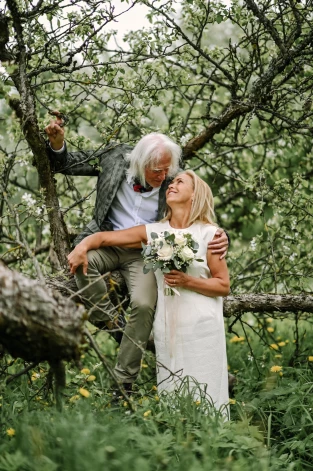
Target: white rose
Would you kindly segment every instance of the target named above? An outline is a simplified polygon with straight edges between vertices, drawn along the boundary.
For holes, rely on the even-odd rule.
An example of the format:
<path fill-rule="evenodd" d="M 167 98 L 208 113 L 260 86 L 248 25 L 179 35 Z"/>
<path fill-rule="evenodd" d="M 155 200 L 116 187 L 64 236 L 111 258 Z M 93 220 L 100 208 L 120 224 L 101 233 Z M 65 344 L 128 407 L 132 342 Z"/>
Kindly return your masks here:
<path fill-rule="evenodd" d="M 183 260 L 185 261 L 190 260 L 194 258 L 194 252 L 187 246 L 183 248 L 180 253 Z"/>
<path fill-rule="evenodd" d="M 186 245 L 187 241 L 183 234 L 179 233 L 175 235 L 175 243 L 180 246 Z"/>
<path fill-rule="evenodd" d="M 170 260 L 173 253 L 173 249 L 172 246 L 166 243 L 163 244 L 163 245 L 157 252 L 158 255 L 160 260 Z"/>

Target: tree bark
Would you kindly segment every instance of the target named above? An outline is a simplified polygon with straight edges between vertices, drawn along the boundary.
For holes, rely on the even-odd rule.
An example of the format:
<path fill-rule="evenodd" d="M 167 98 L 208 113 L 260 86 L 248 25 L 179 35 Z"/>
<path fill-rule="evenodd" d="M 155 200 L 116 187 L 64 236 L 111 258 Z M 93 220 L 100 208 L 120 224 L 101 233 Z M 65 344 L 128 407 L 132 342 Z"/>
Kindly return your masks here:
<path fill-rule="evenodd" d="M 75 304 L 72 300 L 64 297 L 59 293 L 39 284 L 37 280 L 30 279 L 15 271 L 10 270 L 0 263 L 0 342 L 13 357 L 20 357 L 27 361 L 47 361 L 54 365 L 61 360 L 78 360 L 80 356 L 80 347 L 83 341 L 84 308 Z"/>
<path fill-rule="evenodd" d="M 313 313 L 313 296 L 308 294 L 292 295 L 268 294 L 256 294 L 253 293 L 249 294 L 225 297 L 224 308 L 224 316 L 229 317 L 239 315 L 248 312 L 253 312 L 274 314 L 275 317 L 279 317 L 282 315 L 287 316 L 288 313 Z"/>

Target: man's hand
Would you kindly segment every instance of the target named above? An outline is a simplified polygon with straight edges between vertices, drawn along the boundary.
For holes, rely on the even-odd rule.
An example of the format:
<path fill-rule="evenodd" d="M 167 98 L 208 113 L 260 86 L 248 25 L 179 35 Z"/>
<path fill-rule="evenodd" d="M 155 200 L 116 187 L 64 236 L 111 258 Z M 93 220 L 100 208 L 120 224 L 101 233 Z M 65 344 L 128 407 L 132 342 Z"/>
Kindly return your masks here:
<path fill-rule="evenodd" d="M 45 131 L 48 136 L 50 143 L 52 149 L 57 151 L 58 150 L 59 150 L 63 147 L 64 143 L 64 127 L 63 129 L 64 122 L 61 116 L 62 116 L 60 112 L 54 111 L 56 112 L 51 112 L 55 114 L 56 118 L 55 120 L 51 120 L 49 125 L 45 128 Z"/>
<path fill-rule="evenodd" d="M 85 275 L 87 274 L 88 260 L 87 255 L 87 251 L 82 245 L 78 244 L 78 245 L 67 257 L 70 269 L 70 273 L 75 274 L 76 271 L 78 267 L 82 265 L 83 267 L 83 274 Z"/>
<path fill-rule="evenodd" d="M 208 249 L 212 250 L 212 254 L 216 253 L 220 253 L 221 254 L 220 259 L 222 259 L 226 256 L 228 248 L 229 242 L 228 238 L 224 230 L 220 228 L 216 231 L 216 232 L 215 236 L 212 241 L 208 244 Z"/>

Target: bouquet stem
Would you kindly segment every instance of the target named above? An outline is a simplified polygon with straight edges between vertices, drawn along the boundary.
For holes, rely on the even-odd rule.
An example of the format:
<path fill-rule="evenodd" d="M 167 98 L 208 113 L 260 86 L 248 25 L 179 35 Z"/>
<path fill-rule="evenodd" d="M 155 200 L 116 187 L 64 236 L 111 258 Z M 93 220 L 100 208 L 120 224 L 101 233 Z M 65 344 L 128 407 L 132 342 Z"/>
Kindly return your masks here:
<path fill-rule="evenodd" d="M 171 296 L 175 295 L 175 292 L 169 287 L 165 287 L 164 290 L 164 295 L 167 296 Z"/>

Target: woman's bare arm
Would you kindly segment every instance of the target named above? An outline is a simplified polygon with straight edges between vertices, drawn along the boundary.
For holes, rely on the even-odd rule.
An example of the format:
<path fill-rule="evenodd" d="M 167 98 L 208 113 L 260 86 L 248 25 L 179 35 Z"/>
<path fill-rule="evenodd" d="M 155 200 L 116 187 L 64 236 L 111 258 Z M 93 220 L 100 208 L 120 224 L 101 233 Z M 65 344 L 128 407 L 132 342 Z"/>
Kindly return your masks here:
<path fill-rule="evenodd" d="M 171 287 L 182 287 L 210 297 L 222 296 L 226 296 L 229 294 L 230 286 L 229 276 L 227 266 L 225 259 L 220 259 L 219 253 L 213 254 L 211 250 L 207 250 L 207 261 L 211 274 L 211 278 L 208 279 L 198 278 L 176 270 L 172 270 L 168 275 L 165 275 L 165 282 Z"/>
<path fill-rule="evenodd" d="M 102 247 L 109 246 L 117 246 L 129 248 L 141 248 L 141 242 L 147 243 L 147 237 L 146 228 L 143 224 L 129 229 L 96 233 L 89 236 L 82 240 L 68 256 L 68 261 L 70 268 L 70 272 L 74 274 L 79 266 L 83 265 L 83 273 L 87 274 L 88 261 L 87 254 L 88 251 Z"/>

